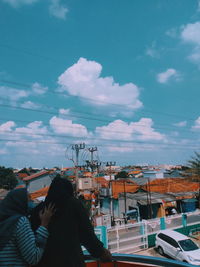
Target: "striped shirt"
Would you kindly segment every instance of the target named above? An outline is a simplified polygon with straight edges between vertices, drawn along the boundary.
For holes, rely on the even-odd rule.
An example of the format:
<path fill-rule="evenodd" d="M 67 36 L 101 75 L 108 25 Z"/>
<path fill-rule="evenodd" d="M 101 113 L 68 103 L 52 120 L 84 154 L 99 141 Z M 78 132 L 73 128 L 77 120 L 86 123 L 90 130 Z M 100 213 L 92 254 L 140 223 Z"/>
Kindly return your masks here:
<path fill-rule="evenodd" d="M 44 249 L 48 236 L 48 232 L 46 228 L 42 226 L 38 228 L 35 235 L 31 228 L 29 221 L 26 217 L 22 216 L 18 221 L 13 236 L 9 241 L 7 245 L 0 251 L 0 267 L 24 267 L 37 264 L 40 260 L 44 251 Z"/>

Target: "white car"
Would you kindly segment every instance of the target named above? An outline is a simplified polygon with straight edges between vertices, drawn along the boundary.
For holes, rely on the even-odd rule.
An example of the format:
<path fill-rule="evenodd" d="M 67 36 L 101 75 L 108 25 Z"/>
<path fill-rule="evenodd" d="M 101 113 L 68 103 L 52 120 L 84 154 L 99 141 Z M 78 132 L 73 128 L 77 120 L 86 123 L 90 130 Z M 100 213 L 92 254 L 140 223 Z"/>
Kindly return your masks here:
<path fill-rule="evenodd" d="M 178 260 L 192 264 L 198 266 L 200 266 L 200 249 L 197 244 L 192 241 L 191 239 L 184 235 L 173 230 L 161 230 L 156 236 L 156 247 L 158 251 L 161 255 L 167 255 L 177 260 Z"/>

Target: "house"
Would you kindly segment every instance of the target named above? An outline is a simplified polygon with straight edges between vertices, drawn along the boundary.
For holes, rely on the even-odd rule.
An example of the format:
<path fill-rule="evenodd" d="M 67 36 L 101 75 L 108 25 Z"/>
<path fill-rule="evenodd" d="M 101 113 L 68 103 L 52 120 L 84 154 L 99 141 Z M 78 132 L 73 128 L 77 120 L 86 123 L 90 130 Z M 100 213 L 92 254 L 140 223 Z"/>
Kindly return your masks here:
<path fill-rule="evenodd" d="M 160 169 L 158 170 L 151 170 L 143 171 L 143 177 L 146 178 L 151 179 L 149 180 L 158 179 L 164 178 L 164 176 L 165 170 L 160 170 Z"/>
<path fill-rule="evenodd" d="M 31 175 L 24 178 L 23 181 L 25 183 L 28 190 L 31 193 L 38 190 L 42 188 L 50 185 L 53 179 L 51 171 L 43 170 L 41 171 Z"/>

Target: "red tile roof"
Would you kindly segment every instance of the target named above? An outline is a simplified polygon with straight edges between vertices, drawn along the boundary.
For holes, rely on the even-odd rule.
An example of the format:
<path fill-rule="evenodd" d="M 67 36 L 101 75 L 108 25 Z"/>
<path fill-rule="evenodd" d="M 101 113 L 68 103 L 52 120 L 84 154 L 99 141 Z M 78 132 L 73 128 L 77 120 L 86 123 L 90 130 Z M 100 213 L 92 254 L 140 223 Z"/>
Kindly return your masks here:
<path fill-rule="evenodd" d="M 24 178 L 28 176 L 28 174 L 26 173 L 19 173 L 16 175 L 20 178 Z"/>
<path fill-rule="evenodd" d="M 37 198 L 42 196 L 46 196 L 48 192 L 49 188 L 49 186 L 47 186 L 45 187 L 40 189 L 30 194 L 32 200 L 36 199 Z"/>
<path fill-rule="evenodd" d="M 50 171 L 43 170 L 43 171 L 33 174 L 24 178 L 23 181 L 29 181 L 40 177 L 41 176 L 46 175 L 50 173 Z"/>

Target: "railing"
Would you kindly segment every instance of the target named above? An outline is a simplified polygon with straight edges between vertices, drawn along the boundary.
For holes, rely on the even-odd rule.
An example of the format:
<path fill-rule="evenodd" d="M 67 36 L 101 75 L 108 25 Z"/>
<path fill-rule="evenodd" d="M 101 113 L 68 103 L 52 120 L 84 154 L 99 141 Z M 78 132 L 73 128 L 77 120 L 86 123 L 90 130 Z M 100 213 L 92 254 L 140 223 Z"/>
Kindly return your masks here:
<path fill-rule="evenodd" d="M 184 262 L 163 258 L 154 257 L 139 255 L 138 255 L 118 254 L 113 254 L 113 262 L 111 263 L 101 263 L 96 261 L 88 262 L 86 266 L 89 267 L 134 267 L 132 266 L 139 267 L 155 266 L 174 267 L 190 267 L 195 266 Z M 90 256 L 86 256 L 87 261 L 88 260 L 92 260 Z"/>
<path fill-rule="evenodd" d="M 146 232 L 145 224 L 142 222 L 139 223 L 129 224 L 121 226 L 118 226 L 108 229 L 107 233 L 108 235 L 108 247 L 112 253 L 134 253 L 145 249 L 148 248 L 148 242 Z"/>
<path fill-rule="evenodd" d="M 160 218 L 156 218 L 148 220 L 144 220 L 140 222 L 132 224 L 128 224 L 119 226 L 112 227 L 107 230 L 108 240 L 108 246 L 109 250 L 113 253 L 135 253 L 142 250 L 155 245 L 155 234 L 164 229 L 174 229 L 179 230 L 184 234 L 188 235 L 191 229 L 199 227 L 200 217 L 200 211 L 199 209 L 194 212 L 190 212 L 183 214 L 178 214 L 166 217 Z"/>

